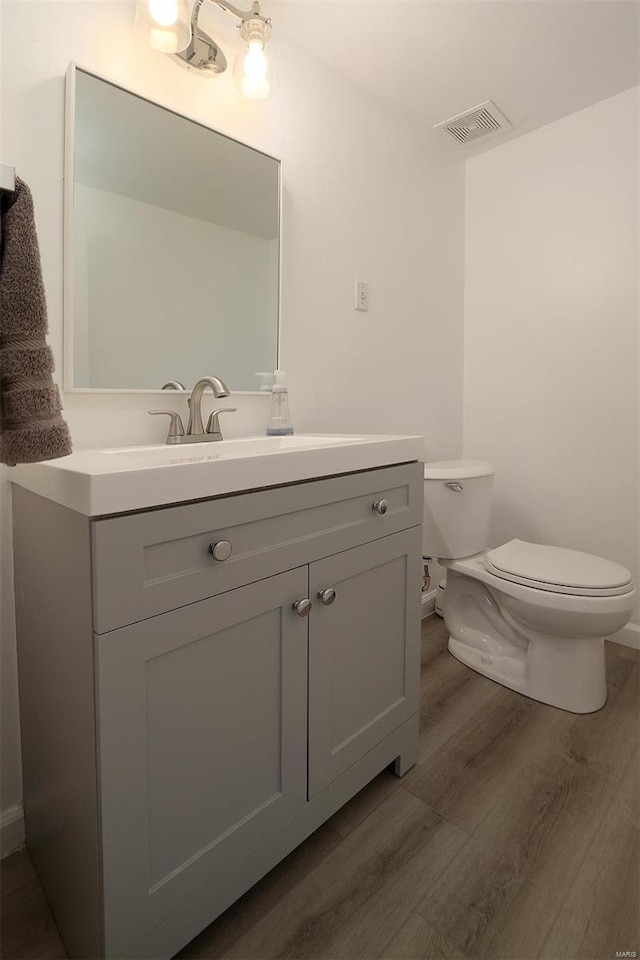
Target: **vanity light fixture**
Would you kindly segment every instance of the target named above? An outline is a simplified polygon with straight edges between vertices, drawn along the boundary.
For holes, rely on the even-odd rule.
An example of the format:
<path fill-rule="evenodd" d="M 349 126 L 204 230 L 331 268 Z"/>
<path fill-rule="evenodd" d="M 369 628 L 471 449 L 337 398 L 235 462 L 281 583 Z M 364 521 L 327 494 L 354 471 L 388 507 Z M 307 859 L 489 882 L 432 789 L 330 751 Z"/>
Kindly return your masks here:
<path fill-rule="evenodd" d="M 216 76 L 227 70 L 227 59 L 219 45 L 199 27 L 198 19 L 204 0 L 195 0 L 190 17 L 185 17 L 186 0 L 139 0 L 137 18 L 138 27 L 147 33 L 150 43 L 155 49 L 172 54 L 180 64 L 205 76 Z M 238 19 L 241 44 L 235 57 L 234 80 L 243 94 L 251 99 L 264 99 L 274 88 L 274 72 L 273 55 L 265 50 L 272 36 L 271 20 L 261 14 L 259 0 L 254 0 L 250 10 L 242 10 L 226 0 L 211 0 L 220 8 Z"/>
<path fill-rule="evenodd" d="M 142 34 L 146 36 L 151 46 L 158 51 L 169 54 L 174 54 L 185 49 L 189 45 L 191 38 L 191 19 L 187 0 L 145 0 L 136 4 L 136 29 Z"/>

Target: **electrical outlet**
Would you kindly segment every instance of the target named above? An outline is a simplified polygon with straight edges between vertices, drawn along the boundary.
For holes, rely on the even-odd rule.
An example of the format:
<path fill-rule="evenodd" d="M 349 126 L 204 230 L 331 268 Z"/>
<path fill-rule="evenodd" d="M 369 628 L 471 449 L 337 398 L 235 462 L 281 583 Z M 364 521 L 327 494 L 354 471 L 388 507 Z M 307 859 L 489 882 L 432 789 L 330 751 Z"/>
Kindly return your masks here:
<path fill-rule="evenodd" d="M 356 311 L 368 312 L 369 298 L 368 283 L 360 280 L 355 280 L 355 302 L 354 306 Z"/>

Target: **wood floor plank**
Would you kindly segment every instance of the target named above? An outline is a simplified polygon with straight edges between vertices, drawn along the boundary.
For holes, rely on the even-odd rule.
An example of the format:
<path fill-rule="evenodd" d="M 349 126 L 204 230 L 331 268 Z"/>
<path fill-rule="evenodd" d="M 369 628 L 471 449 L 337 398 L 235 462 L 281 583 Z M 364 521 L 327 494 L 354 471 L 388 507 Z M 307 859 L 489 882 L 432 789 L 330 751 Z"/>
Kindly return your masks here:
<path fill-rule="evenodd" d="M 623 677 L 618 673 L 606 709 L 586 718 L 564 713 L 551 738 L 539 745 L 522 776 L 512 780 L 511 789 L 478 827 L 468 844 L 454 859 L 436 887 L 417 910 L 456 947 L 472 957 L 535 957 L 578 871 L 619 784 L 600 758 L 600 742 L 609 728 L 612 732 L 610 767 L 625 770 L 623 760 L 637 736 L 635 708 L 629 711 L 629 696 L 637 689 L 636 666 Z M 590 736 L 594 739 L 594 762 L 590 762 Z M 534 912 L 539 920 L 531 923 Z"/>
<path fill-rule="evenodd" d="M 606 644 L 607 649 L 612 653 L 622 658 L 631 660 L 640 663 L 640 650 L 621 644 L 608 641 Z"/>
<path fill-rule="evenodd" d="M 422 640 L 421 653 L 421 666 L 424 668 L 435 665 L 439 660 L 442 651 L 446 650 L 449 634 L 443 619 L 434 614 L 424 619 L 421 625 L 421 636 Z"/>
<path fill-rule="evenodd" d="M 393 854 L 394 866 L 385 879 L 343 925 L 332 939 L 329 956 L 337 958 L 356 958 L 367 960 L 378 955 L 381 946 L 390 935 L 398 931 L 410 916 L 414 907 L 437 880 L 455 854 L 467 841 L 467 835 L 431 809 L 422 824 L 403 840 L 403 844 Z"/>
<path fill-rule="evenodd" d="M 2 922 L 0 929 L 0 955 L 7 960 L 46 958 L 50 960 L 66 958 L 67 954 L 58 932 L 39 880 L 27 851 L 23 849 L 4 859 L 1 864 Z"/>
<path fill-rule="evenodd" d="M 340 844 L 341 838 L 329 821 L 321 827 L 200 934 L 178 953 L 177 957 L 192 960 L 213 960 L 222 956 L 243 936 L 254 927 L 293 889 L 299 884 L 317 867 L 320 862 Z"/>
<path fill-rule="evenodd" d="M 619 777 L 626 770 L 638 742 L 638 703 L 640 695 L 640 663 L 621 656 L 612 644 L 607 644 L 607 678 L 608 698 L 605 707 L 598 712 L 582 716 L 567 714 L 568 720 L 560 729 L 558 747 L 567 757 L 603 770 L 613 777 Z"/>
<path fill-rule="evenodd" d="M 622 820 L 640 827 L 640 745 L 640 736 L 636 739 L 635 748 L 628 767 L 621 779 L 619 788 L 615 801 L 615 815 Z M 639 710 L 639 728 L 640 726 L 640 708 Z"/>
<path fill-rule="evenodd" d="M 449 960 L 453 952 L 451 945 L 440 935 L 436 929 L 417 913 L 413 913 L 401 928 L 384 948 L 380 955 L 385 960 L 431 960 Z"/>
<path fill-rule="evenodd" d="M 311 875 L 277 905 L 266 918 L 238 942 L 226 956 L 242 958 L 316 957 L 373 956 L 412 912 L 411 902 L 407 902 L 408 893 L 421 873 L 427 874 L 427 885 L 431 884 L 465 838 L 463 834 L 436 814 L 421 801 L 400 789 L 395 791 L 322 862 Z M 388 929 L 390 912 L 396 927 Z"/>
<path fill-rule="evenodd" d="M 375 810 L 403 781 L 394 773 L 392 765 L 377 776 L 333 816 L 329 822 L 333 830 L 343 838 L 347 836 Z"/>
<path fill-rule="evenodd" d="M 521 776 L 532 752 L 551 735 L 554 727 L 560 720 L 560 712 L 522 696 L 506 688 L 497 687 L 491 699 L 430 755 L 409 772 L 403 781 L 403 787 L 432 805 L 443 815 L 466 831 L 471 833 L 511 787 L 513 779 Z"/>
<path fill-rule="evenodd" d="M 449 635 L 443 620 L 435 614 L 423 621 L 422 633 L 421 689 L 420 736 L 418 763 L 422 763 L 497 694 L 499 687 L 491 681 L 462 664 L 450 654 L 447 647 Z"/>
<path fill-rule="evenodd" d="M 617 952 L 638 951 L 640 946 L 640 815 L 638 808 L 639 782 L 638 760 L 635 756 L 621 786 L 610 807 L 587 855 L 538 955 L 545 960 L 572 960 L 576 957 L 586 960 L 599 960 L 604 957 L 615 957 Z"/>

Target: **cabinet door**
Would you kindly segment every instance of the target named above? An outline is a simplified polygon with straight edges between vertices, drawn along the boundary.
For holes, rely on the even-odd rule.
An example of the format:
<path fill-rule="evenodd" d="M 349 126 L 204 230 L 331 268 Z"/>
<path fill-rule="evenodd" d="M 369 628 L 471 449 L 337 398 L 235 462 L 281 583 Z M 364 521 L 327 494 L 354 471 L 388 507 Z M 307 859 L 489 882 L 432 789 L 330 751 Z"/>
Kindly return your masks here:
<path fill-rule="evenodd" d="M 99 747 L 106 956 L 118 955 L 299 809 L 306 800 L 307 623 L 292 611 L 292 602 L 308 596 L 307 566 L 95 638 L 98 652 Z"/>
<path fill-rule="evenodd" d="M 420 581 L 421 527 L 417 527 L 314 563 L 310 568 L 310 596 L 314 604 L 309 623 L 309 798 L 314 796 L 418 710 L 419 681 Z M 329 588 L 336 591 L 332 605 L 324 606 L 318 594 Z"/>

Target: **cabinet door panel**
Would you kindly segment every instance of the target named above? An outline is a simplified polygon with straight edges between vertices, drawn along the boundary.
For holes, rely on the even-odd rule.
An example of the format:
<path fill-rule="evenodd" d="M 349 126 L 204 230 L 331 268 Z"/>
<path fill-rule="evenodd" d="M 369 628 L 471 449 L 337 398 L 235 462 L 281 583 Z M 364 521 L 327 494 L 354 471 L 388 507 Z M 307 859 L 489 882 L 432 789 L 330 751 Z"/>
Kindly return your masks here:
<path fill-rule="evenodd" d="M 310 568 L 310 593 L 314 606 L 309 622 L 309 798 L 313 797 L 371 749 L 417 710 L 419 681 L 420 576 L 421 529 L 417 527 L 312 564 Z M 324 606 L 316 595 L 326 588 L 336 589 L 336 600 L 329 606 Z"/>
<path fill-rule="evenodd" d="M 302 568 L 97 638 L 99 666 L 99 725 L 106 939 L 108 955 L 117 955 L 294 813 L 305 802 L 307 649 L 306 624 L 290 609 L 293 601 L 307 595 L 308 569 Z"/>

